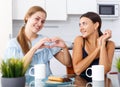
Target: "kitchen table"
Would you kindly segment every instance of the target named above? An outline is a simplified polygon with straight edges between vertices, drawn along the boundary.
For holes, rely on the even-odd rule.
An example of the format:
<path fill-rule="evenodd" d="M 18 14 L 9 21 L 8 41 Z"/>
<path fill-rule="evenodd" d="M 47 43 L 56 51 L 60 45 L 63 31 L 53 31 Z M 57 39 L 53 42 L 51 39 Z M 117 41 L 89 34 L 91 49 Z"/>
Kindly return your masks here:
<path fill-rule="evenodd" d="M 90 83 L 86 81 L 86 80 L 79 76 L 72 74 L 67 74 L 69 75 L 65 75 L 63 76 L 71 79 L 73 80 L 73 85 L 72 83 L 72 82 L 71 82 L 67 84 L 54 84 L 54 83 L 49 85 L 47 84 L 46 86 L 46 83 L 42 82 L 42 86 L 41 86 L 40 85 L 36 87 L 93 87 L 93 86 L 87 84 Z M 115 87 L 113 86 L 112 85 L 111 79 L 106 76 L 104 81 L 103 82 L 99 81 L 97 81 L 97 86 L 94 87 L 113 87 Z M 34 87 L 36 86 L 31 86 L 27 85 L 24 87 Z M 116 86 L 116 87 L 120 87 L 118 86 Z M 86 86 L 87 85 L 89 86 Z"/>

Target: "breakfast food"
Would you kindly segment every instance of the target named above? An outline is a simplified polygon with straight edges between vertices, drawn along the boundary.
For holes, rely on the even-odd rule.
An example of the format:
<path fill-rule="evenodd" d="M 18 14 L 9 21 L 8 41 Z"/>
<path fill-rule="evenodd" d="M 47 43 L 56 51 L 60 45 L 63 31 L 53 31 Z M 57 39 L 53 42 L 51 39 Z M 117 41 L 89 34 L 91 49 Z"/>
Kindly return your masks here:
<path fill-rule="evenodd" d="M 64 82 L 53 81 L 47 80 L 46 83 L 51 84 L 59 84 Z"/>
<path fill-rule="evenodd" d="M 64 82 L 64 79 L 62 77 L 54 76 L 49 76 L 48 79 L 50 81 L 63 82 Z"/>
<path fill-rule="evenodd" d="M 48 80 L 47 82 L 52 83 L 59 83 L 66 82 L 70 82 L 72 80 L 68 78 L 63 77 L 65 78 L 57 76 L 50 76 L 49 75 Z"/>

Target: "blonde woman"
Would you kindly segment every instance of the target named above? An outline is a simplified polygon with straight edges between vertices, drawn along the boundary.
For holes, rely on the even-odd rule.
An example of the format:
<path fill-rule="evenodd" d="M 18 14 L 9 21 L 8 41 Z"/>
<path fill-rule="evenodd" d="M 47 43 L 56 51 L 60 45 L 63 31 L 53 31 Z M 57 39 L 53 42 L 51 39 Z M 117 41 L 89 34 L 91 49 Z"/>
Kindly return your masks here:
<path fill-rule="evenodd" d="M 46 64 L 46 73 L 48 77 L 52 73 L 50 69 L 50 59 L 55 57 L 56 59 L 66 66 L 71 66 L 71 57 L 69 53 L 68 49 L 64 41 L 58 37 L 48 38 L 41 34 L 36 34 L 43 28 L 47 15 L 46 11 L 42 8 L 38 6 L 34 6 L 29 9 L 24 18 L 24 23 L 25 23 L 20 30 L 16 38 L 11 39 L 9 43 L 8 44 L 5 54 L 5 58 L 15 57 L 16 58 L 23 58 L 24 63 L 24 67 L 27 68 L 26 76 L 28 75 L 28 70 L 36 64 L 40 64 L 42 63 Z M 25 77 L 28 83 L 30 81 L 33 79 Z M 51 43 L 53 44 L 50 44 Z"/>

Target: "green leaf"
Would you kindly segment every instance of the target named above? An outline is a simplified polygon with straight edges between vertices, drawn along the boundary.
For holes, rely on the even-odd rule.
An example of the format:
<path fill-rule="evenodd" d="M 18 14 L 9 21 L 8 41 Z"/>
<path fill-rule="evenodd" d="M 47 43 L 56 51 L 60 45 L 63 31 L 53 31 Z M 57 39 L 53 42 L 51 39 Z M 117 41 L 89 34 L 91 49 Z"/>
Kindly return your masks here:
<path fill-rule="evenodd" d="M 23 59 L 12 58 L 10 58 L 6 61 L 3 60 L 1 66 L 1 70 L 3 78 L 4 77 L 11 78 L 16 77 L 20 77 L 25 75 L 25 73 L 24 74 L 22 73 L 27 71 L 26 70 L 28 69 L 24 69 L 23 63 L 24 64 L 22 60 Z M 25 70 L 26 71 L 24 71 L 24 70 Z"/>
<path fill-rule="evenodd" d="M 118 57 L 116 63 L 116 67 L 118 70 L 119 73 L 120 71 L 120 57 Z"/>

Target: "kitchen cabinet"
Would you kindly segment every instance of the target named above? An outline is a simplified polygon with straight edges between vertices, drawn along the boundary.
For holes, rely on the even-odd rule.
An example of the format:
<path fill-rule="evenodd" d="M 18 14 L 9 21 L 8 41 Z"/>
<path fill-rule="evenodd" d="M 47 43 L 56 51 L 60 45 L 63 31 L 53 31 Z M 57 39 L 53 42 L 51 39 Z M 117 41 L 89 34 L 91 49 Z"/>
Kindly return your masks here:
<path fill-rule="evenodd" d="M 46 0 L 46 9 L 48 16 L 47 15 L 47 20 L 66 20 L 67 19 L 67 15 L 66 10 L 67 12 L 66 5 L 66 0 Z"/>
<path fill-rule="evenodd" d="M 67 14 L 82 14 L 88 12 L 88 11 L 92 11 L 97 12 L 97 4 L 96 0 L 67 0 Z"/>
<path fill-rule="evenodd" d="M 45 0 L 13 0 L 13 4 L 12 2 L 13 6 L 12 4 L 13 13 L 12 11 L 13 15 L 13 20 L 23 20 L 26 13 L 30 7 L 36 5 L 36 6 L 40 6 L 44 8 L 45 8 Z"/>
<path fill-rule="evenodd" d="M 0 31 L 1 29 L 0 34 L 0 59 L 2 57 L 6 46 L 8 41 L 10 37 L 11 34 L 12 36 L 12 0 L 3 0 L 2 2 L 1 0 L 0 7 L 0 12 L 1 10 L 0 17 Z"/>
<path fill-rule="evenodd" d="M 66 8 L 66 0 L 13 0 L 13 8 L 12 6 L 13 10 L 13 20 L 23 20 L 24 18 L 25 13 L 27 12 L 30 7 L 35 5 L 43 7 L 47 12 L 47 20 L 66 20 L 67 19 Z"/>

